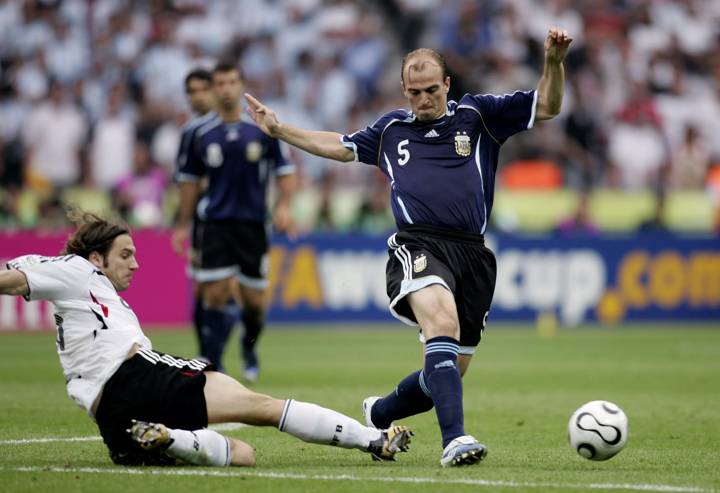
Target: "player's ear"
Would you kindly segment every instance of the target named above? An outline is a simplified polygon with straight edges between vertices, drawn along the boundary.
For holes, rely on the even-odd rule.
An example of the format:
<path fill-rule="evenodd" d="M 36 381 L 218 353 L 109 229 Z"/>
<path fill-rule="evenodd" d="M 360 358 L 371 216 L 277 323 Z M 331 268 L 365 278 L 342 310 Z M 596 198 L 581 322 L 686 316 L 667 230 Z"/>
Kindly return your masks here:
<path fill-rule="evenodd" d="M 448 76 L 446 76 L 443 82 L 443 84 L 444 92 L 447 94 L 449 92 L 450 84 L 450 77 Z"/>
<path fill-rule="evenodd" d="M 94 265 L 100 269 L 103 265 L 103 260 L 99 253 L 95 251 L 92 251 L 88 257 L 88 260 Z"/>

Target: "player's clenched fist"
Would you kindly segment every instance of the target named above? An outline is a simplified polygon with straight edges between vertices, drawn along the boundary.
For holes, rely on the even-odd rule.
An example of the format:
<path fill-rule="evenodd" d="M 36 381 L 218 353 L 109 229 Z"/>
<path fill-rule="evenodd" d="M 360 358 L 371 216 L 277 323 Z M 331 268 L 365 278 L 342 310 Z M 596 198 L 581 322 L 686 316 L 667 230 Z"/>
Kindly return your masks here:
<path fill-rule="evenodd" d="M 551 62 L 560 63 L 564 60 L 570 45 L 572 39 L 569 35 L 568 31 L 554 27 L 549 30 L 544 45 L 546 60 Z"/>

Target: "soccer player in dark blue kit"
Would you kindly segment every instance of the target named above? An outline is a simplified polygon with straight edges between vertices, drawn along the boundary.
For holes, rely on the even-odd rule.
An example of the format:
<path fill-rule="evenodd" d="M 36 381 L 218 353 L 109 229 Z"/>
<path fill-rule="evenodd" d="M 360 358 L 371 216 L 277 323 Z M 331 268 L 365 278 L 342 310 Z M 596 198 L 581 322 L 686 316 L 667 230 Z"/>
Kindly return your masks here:
<path fill-rule="evenodd" d="M 204 356 L 220 368 L 223 350 L 235 320 L 225 308 L 237 281 L 242 305 L 242 320 L 246 330 L 242 340 L 242 352 L 245 364 L 245 379 L 255 381 L 259 370 L 256 345 L 264 323 L 268 266 L 267 190 L 270 177 L 275 174 L 278 196 L 273 213 L 273 225 L 278 232 L 292 230 L 290 202 L 294 185 L 294 166 L 287 161 L 277 140 L 266 135 L 251 121 L 242 120 L 240 96 L 244 87 L 240 70 L 233 64 L 219 63 L 212 73 L 212 88 L 216 103 L 216 115 L 199 127 L 189 148 L 187 158 L 180 170 L 180 208 L 178 228 L 187 230 L 200 194 L 200 177 L 207 176 L 206 204 L 204 208 L 205 219 L 197 235 L 198 267 L 195 271 L 196 278 L 201 284 L 204 306 L 203 314 Z"/>
<path fill-rule="evenodd" d="M 551 28 L 544 44 L 544 68 L 537 89 L 502 96 L 484 95 L 465 95 L 457 102 L 447 100 L 450 83 L 443 57 L 431 49 L 418 49 L 405 56 L 402 66 L 402 89 L 413 111 L 398 110 L 387 113 L 366 129 L 348 135 L 295 128 L 279 122 L 275 113 L 250 95 L 246 95 L 250 114 L 264 132 L 311 153 L 340 161 L 358 161 L 379 167 L 391 182 L 392 208 L 399 231 L 388 239 L 387 287 L 391 311 L 395 317 L 409 324 L 418 324 L 425 347 L 423 367 L 402 380 L 394 391 L 383 397 L 369 397 L 363 401 L 363 410 L 368 424 L 381 428 L 396 420 L 435 409 L 442 435 L 441 466 L 453 466 L 478 463 L 487 454 L 487 448 L 464 430 L 461 376 L 465 373 L 485 327 L 496 280 L 496 265 L 493 253 L 484 246 L 483 238 L 492 206 L 496 168 L 500 146 L 513 134 L 532 127 L 535 121 L 553 118 L 560 112 L 564 88 L 563 62 L 571 41 L 567 31 Z"/>
<path fill-rule="evenodd" d="M 176 164 L 178 182 L 188 178 L 191 182 L 197 181 L 195 176 L 184 177 L 180 171 L 186 164 L 190 146 L 198 129 L 215 115 L 212 110 L 213 98 L 211 89 L 212 75 L 208 70 L 196 69 L 188 73 L 184 82 L 187 99 L 192 111 L 196 116 L 189 121 L 183 126 Z M 193 281 L 193 291 L 195 299 L 193 310 L 193 323 L 199 346 L 201 355 L 205 356 L 204 339 L 202 332 L 203 314 L 203 303 L 198 281 L 196 281 L 192 253 L 188 272 Z M 203 203 L 201 199 L 192 218 L 191 251 L 196 251 L 197 245 L 197 234 L 202 228 L 201 224 L 204 217 Z M 188 239 L 188 227 L 175 228 L 172 238 L 173 248 L 178 255 L 186 256 L 186 243 Z"/>

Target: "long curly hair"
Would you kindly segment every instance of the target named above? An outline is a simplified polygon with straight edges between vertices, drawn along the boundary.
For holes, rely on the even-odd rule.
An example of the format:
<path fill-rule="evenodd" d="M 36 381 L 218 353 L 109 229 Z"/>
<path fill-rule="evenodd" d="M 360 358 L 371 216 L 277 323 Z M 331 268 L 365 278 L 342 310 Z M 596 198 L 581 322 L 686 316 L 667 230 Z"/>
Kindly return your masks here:
<path fill-rule="evenodd" d="M 82 257 L 88 259 L 92 252 L 96 252 L 103 257 L 107 255 L 116 237 L 125 234 L 130 234 L 130 228 L 123 224 L 110 221 L 102 218 L 95 214 L 75 209 L 70 209 L 67 214 L 68 220 L 75 225 L 77 229 L 70 235 L 66 243 L 62 254 L 74 254 Z"/>

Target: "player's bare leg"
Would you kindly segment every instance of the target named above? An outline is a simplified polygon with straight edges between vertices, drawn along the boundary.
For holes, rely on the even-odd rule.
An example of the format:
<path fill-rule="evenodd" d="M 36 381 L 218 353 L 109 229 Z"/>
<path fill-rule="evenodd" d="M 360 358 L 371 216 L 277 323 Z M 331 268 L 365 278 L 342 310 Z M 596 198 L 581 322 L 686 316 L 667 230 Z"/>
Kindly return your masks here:
<path fill-rule="evenodd" d="M 216 372 L 206 372 L 205 396 L 209 423 L 230 422 L 238 422 L 260 426 L 274 426 L 306 442 L 358 449 L 376 455 L 385 460 L 391 460 L 398 451 L 406 451 L 412 432 L 404 427 L 394 427 L 387 430 L 378 430 L 364 426 L 355 420 L 335 411 L 312 404 L 293 400 L 281 400 L 251 391 L 229 376 Z"/>
<path fill-rule="evenodd" d="M 465 377 L 464 376 L 469 368 L 473 355 L 471 354 L 458 354 L 458 367 L 461 377 Z"/>

